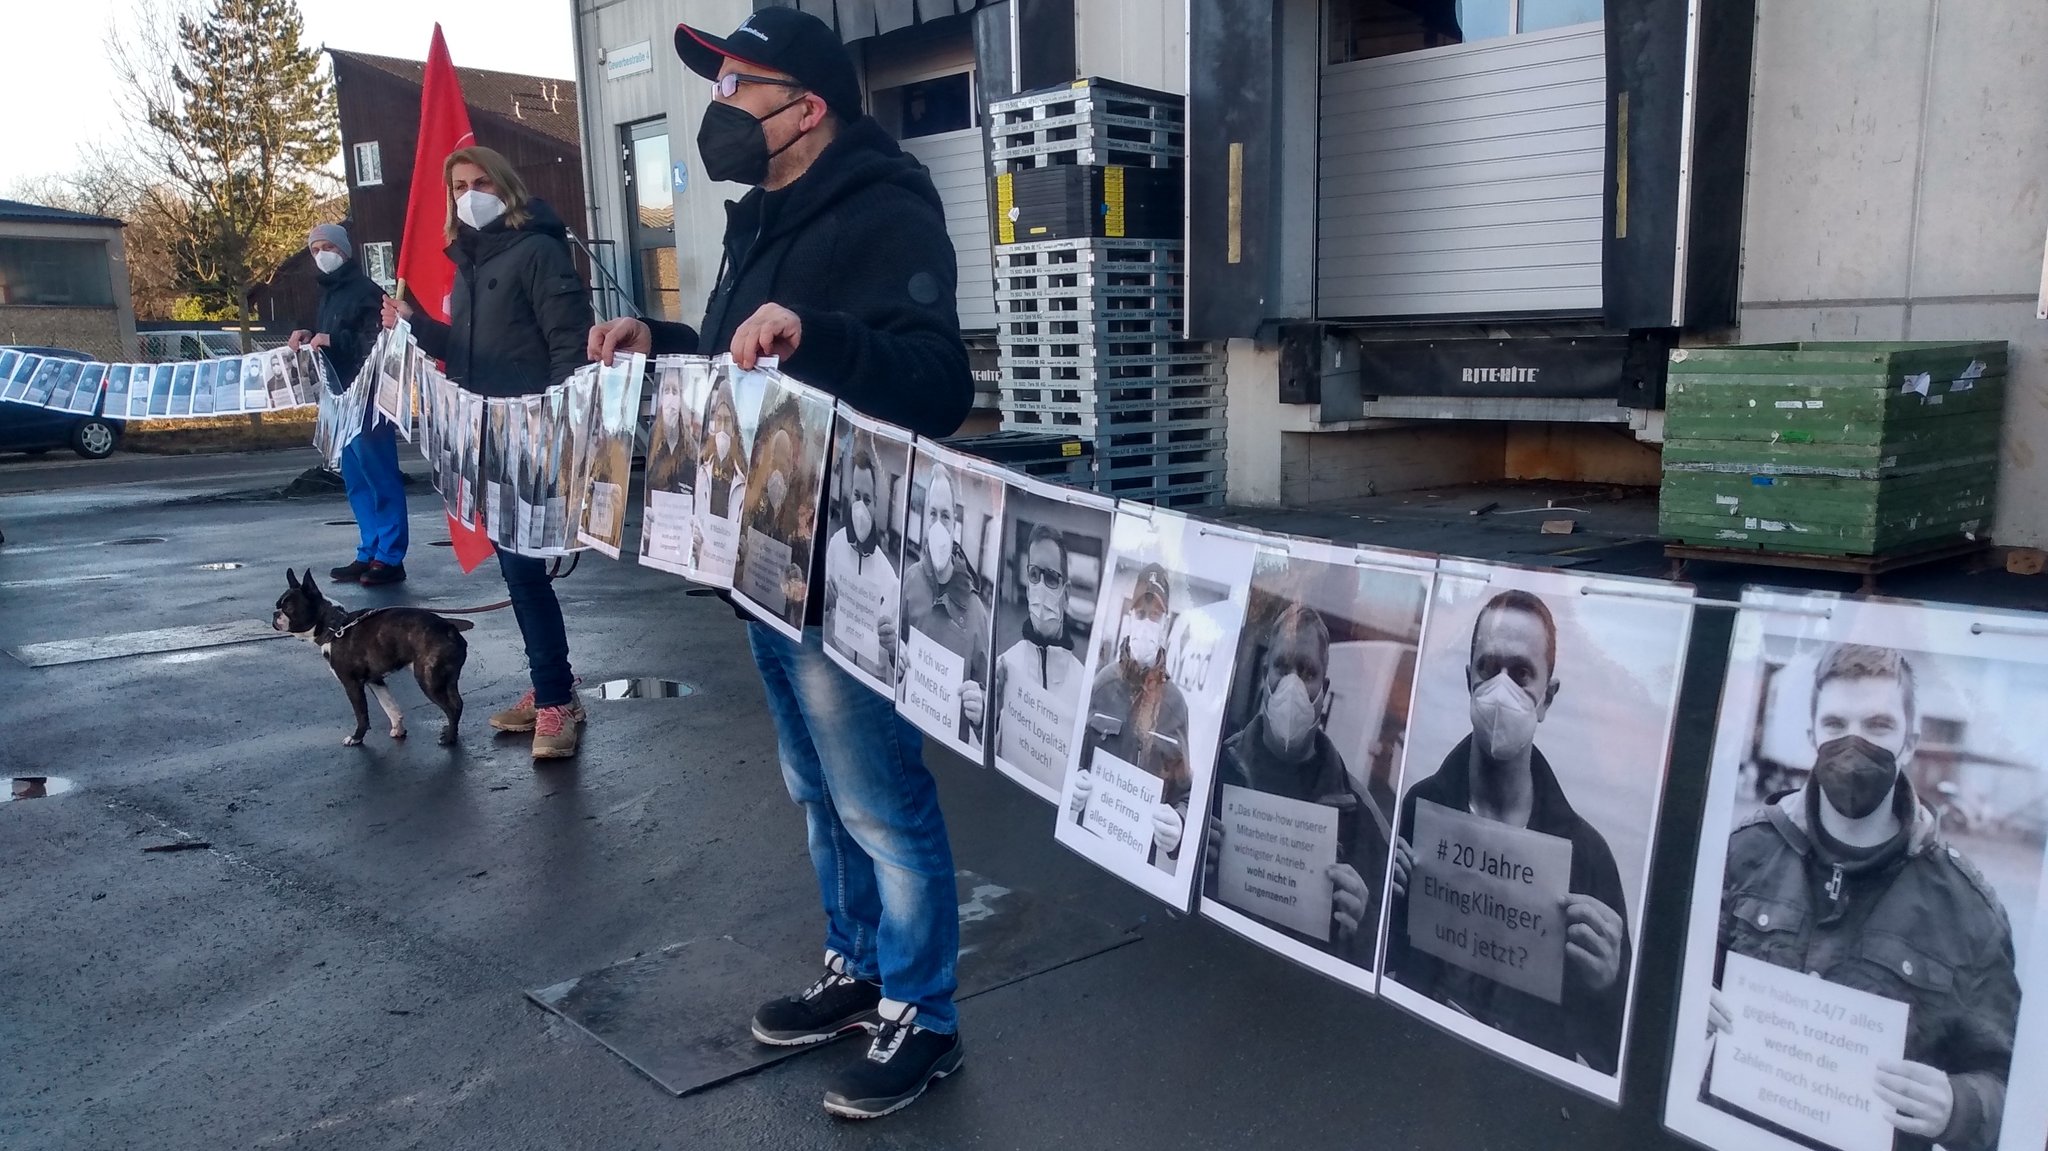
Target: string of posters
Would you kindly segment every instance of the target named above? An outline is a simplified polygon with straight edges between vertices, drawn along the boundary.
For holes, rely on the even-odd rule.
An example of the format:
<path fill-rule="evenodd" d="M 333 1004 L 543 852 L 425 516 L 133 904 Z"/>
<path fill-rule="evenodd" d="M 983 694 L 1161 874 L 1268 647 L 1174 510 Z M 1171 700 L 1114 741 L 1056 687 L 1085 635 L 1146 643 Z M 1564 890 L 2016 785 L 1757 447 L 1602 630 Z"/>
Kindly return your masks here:
<path fill-rule="evenodd" d="M 306 349 L 275 348 L 238 357 L 153 364 L 111 364 L 0 348 L 0 400 L 64 412 L 120 420 L 205 418 L 314 406 L 323 390 L 318 377 L 326 362 Z"/>
<path fill-rule="evenodd" d="M 621 553 L 643 381 L 654 387 L 637 562 L 714 588 L 784 635 L 820 623 L 826 653 L 929 736 L 1051 804 L 1055 840 L 1144 892 L 1610 1105 L 1620 1101 L 1652 856 L 1696 598 L 1688 585 L 1533 569 L 1265 534 L 1043 483 L 866 417 L 772 368 L 744 372 L 724 358 L 620 356 L 533 397 L 480 398 L 445 381 L 398 328 L 344 395 L 323 401 L 318 442 L 332 457 L 373 407 L 422 449 L 451 514 L 519 554 Z M 2048 772 L 2031 722 L 2048 711 L 2048 622 L 2036 615 L 1751 589 L 1742 598 L 1723 692 L 1686 938 L 1681 989 L 1664 1119 L 1671 1130 L 1712 1149 L 1933 1147 L 2038 1151 L 2048 1142 L 2048 1092 L 2008 1092 L 2007 1084 L 2048 1082 L 2048 918 L 2042 903 Z"/>

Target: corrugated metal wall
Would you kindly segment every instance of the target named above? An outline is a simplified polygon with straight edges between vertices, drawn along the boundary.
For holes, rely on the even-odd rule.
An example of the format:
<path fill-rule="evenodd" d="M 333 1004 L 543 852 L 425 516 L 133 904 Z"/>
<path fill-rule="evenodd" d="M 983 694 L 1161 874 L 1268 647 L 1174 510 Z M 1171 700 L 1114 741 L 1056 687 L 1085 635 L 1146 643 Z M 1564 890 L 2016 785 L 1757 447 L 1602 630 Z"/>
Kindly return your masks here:
<path fill-rule="evenodd" d="M 1605 63 L 1603 26 L 1597 23 L 1323 68 L 1318 195 L 1317 313 L 1322 319 L 1594 311 L 1601 308 L 1601 249 Z"/>
<path fill-rule="evenodd" d="M 975 128 L 905 140 L 901 147 L 926 165 L 945 205 L 947 231 L 955 250 L 959 275 L 957 293 L 960 324 L 963 331 L 992 330 L 996 323 L 988 199 L 988 178 L 984 164 L 981 129 Z"/>

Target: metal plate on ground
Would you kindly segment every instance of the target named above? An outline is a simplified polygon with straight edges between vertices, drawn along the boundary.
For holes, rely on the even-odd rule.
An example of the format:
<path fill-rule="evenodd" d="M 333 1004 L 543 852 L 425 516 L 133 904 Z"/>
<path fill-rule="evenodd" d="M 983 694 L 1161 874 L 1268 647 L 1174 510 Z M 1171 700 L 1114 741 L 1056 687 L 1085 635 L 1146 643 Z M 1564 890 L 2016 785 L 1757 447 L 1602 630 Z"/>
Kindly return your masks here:
<path fill-rule="evenodd" d="M 747 1023 L 761 1002 L 802 989 L 817 973 L 815 953 L 768 955 L 727 935 L 678 943 L 527 994 L 530 999 L 586 1033 L 677 1097 L 695 1093 L 819 1047 L 777 1048 L 754 1042 Z M 1022 891 L 1007 888 L 963 870 L 956 875 L 961 920 L 960 1001 L 1136 941 L 1140 937 Z"/>
<path fill-rule="evenodd" d="M 8 654 L 28 667 L 37 668 L 149 654 L 159 654 L 285 637 L 263 621 L 248 620 L 225 623 L 167 628 L 97 637 L 28 644 L 8 649 Z"/>

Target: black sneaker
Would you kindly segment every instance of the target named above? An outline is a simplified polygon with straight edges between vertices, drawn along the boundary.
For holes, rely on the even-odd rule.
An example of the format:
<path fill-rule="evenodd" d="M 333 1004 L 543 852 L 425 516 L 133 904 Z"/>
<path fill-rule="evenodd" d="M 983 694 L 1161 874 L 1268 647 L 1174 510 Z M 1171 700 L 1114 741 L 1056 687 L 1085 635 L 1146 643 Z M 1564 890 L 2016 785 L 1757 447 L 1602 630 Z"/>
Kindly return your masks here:
<path fill-rule="evenodd" d="M 881 1001 L 880 985 L 848 975 L 844 958 L 828 951 L 825 973 L 799 996 L 771 1001 L 759 1007 L 751 1023 L 752 1035 L 761 1043 L 778 1046 L 802 1046 L 825 1042 L 853 1030 L 872 1030 L 881 1023 L 876 1010 Z"/>
<path fill-rule="evenodd" d="M 931 1083 L 956 1072 L 962 1064 L 964 1047 L 957 1034 L 940 1034 L 915 1025 L 916 1007 L 887 1000 L 877 1010 L 882 1020 L 864 1056 L 838 1075 L 822 1100 L 827 1113 L 850 1119 L 876 1118 L 892 1113 L 917 1100 Z"/>
<path fill-rule="evenodd" d="M 347 564 L 336 567 L 330 570 L 330 577 L 334 582 L 356 583 L 371 565 L 368 561 L 358 559 Z"/>
<path fill-rule="evenodd" d="M 402 564 L 388 565 L 378 561 L 372 561 L 360 575 L 358 581 L 362 586 L 369 587 L 389 585 L 404 582 L 407 575 Z"/>

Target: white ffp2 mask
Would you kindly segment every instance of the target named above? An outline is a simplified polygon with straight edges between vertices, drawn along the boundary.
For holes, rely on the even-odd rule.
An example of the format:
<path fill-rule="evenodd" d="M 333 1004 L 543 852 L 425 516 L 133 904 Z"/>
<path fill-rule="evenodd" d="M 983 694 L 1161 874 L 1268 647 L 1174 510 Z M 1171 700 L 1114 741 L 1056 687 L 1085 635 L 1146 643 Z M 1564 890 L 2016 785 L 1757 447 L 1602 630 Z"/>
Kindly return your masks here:
<path fill-rule="evenodd" d="M 493 194 L 476 189 L 469 189 L 456 199 L 456 211 L 459 219 L 473 228 L 481 230 L 499 218 L 505 210 L 504 201 Z"/>
<path fill-rule="evenodd" d="M 1511 759 L 1531 746 L 1539 720 L 1535 700 L 1502 671 L 1481 684 L 1472 692 L 1470 709 L 1474 736 L 1482 752 L 1495 761 Z"/>
<path fill-rule="evenodd" d="M 330 274 L 334 272 L 346 262 L 345 258 L 339 252 L 330 250 L 319 250 L 312 253 L 312 258 L 320 272 Z"/>

